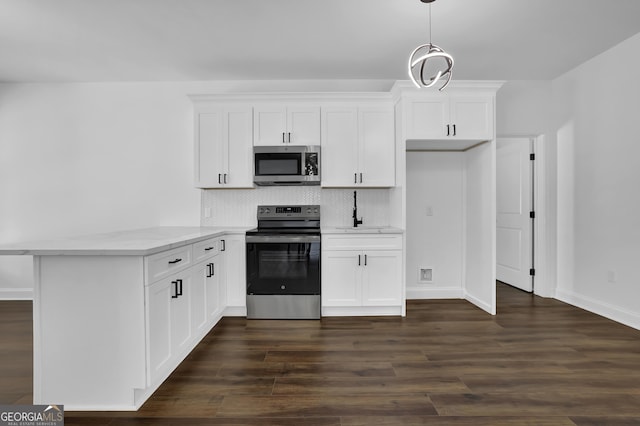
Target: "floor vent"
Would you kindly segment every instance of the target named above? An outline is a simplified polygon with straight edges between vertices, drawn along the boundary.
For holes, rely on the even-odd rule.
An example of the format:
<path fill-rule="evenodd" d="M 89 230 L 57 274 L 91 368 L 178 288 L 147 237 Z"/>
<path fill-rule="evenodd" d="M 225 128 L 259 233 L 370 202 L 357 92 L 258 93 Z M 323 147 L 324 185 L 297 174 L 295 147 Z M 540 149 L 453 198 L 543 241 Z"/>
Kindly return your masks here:
<path fill-rule="evenodd" d="M 418 281 L 422 283 L 432 283 L 433 281 L 433 269 L 431 268 L 424 267 L 420 267 L 418 271 Z"/>

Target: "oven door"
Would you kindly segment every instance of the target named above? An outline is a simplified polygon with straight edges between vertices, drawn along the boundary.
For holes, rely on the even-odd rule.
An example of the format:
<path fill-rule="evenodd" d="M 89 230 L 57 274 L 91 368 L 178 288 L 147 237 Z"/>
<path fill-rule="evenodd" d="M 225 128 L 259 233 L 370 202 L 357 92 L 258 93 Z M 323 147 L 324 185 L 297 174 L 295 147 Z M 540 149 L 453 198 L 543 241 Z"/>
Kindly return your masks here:
<path fill-rule="evenodd" d="M 320 235 L 252 235 L 247 235 L 246 239 L 247 283 L 247 295 L 320 295 Z"/>

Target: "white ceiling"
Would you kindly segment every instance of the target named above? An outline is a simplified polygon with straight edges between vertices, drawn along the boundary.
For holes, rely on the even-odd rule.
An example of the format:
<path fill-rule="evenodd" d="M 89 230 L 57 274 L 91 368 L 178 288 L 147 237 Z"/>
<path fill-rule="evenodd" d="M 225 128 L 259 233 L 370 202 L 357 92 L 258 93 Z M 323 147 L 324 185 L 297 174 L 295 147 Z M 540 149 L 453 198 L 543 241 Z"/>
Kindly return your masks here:
<path fill-rule="evenodd" d="M 418 0 L 11 0 L 0 0 L 0 82 L 47 81 L 146 81 L 246 79 L 406 79 L 406 61 L 413 48 L 428 41 L 427 6 Z M 640 0 L 439 0 L 432 4 L 432 40 L 455 57 L 454 79 L 552 79 L 640 31 Z M 615 75 L 616 64 L 611 64 L 610 75 Z"/>

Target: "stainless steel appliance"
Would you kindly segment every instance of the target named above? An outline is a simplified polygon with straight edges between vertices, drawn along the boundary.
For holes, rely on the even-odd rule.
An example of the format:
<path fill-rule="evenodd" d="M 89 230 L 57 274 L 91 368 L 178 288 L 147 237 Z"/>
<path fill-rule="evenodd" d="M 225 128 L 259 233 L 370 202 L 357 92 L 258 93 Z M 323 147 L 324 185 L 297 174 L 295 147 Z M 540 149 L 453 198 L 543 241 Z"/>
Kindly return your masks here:
<path fill-rule="evenodd" d="M 287 145 L 283 146 L 254 146 L 254 183 L 261 186 L 270 185 L 320 185 L 320 146 L 296 146 Z"/>
<path fill-rule="evenodd" d="M 320 205 L 298 205 L 296 206 L 257 206 L 258 228 L 246 232 L 247 292 L 247 318 L 256 319 L 320 319 L 321 288 L 320 283 Z"/>

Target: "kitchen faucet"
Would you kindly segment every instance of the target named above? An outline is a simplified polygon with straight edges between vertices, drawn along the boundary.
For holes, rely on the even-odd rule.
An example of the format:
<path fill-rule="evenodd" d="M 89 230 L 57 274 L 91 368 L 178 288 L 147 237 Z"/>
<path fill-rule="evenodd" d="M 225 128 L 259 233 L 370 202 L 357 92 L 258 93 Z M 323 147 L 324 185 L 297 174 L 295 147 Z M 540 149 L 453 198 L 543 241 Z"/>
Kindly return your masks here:
<path fill-rule="evenodd" d="M 357 217 L 357 191 L 354 191 L 354 198 L 353 217 L 353 226 L 354 228 L 363 223 L 363 219 L 358 220 Z"/>

